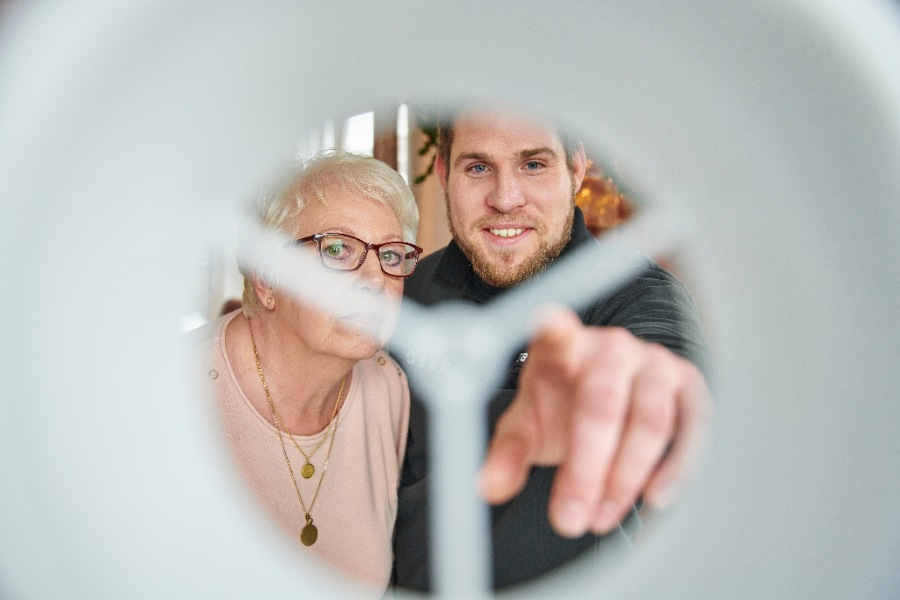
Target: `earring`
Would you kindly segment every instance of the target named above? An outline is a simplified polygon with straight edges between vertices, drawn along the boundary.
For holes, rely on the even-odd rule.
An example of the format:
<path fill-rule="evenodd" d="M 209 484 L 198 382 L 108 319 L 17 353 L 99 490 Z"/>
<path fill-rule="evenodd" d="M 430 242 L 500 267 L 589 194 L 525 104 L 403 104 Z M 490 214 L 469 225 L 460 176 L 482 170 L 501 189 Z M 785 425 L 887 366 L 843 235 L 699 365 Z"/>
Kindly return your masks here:
<path fill-rule="evenodd" d="M 271 304 L 273 302 L 273 298 L 272 297 L 268 297 L 270 298 L 267 298 L 267 304 Z"/>

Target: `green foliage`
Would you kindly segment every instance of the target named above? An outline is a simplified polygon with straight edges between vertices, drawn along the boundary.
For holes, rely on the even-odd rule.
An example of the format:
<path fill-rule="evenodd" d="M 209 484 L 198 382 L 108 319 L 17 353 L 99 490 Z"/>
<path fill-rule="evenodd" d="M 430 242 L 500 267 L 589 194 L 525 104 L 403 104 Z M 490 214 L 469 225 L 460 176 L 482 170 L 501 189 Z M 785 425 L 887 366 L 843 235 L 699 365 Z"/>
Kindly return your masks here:
<path fill-rule="evenodd" d="M 429 178 L 434 172 L 434 164 L 437 153 L 437 145 L 438 127 L 436 117 L 429 113 L 421 113 L 417 120 L 416 124 L 419 130 L 425 135 L 425 139 L 417 152 L 418 156 L 424 157 L 431 153 L 431 157 L 426 170 L 414 178 L 414 184 L 420 184 Z"/>

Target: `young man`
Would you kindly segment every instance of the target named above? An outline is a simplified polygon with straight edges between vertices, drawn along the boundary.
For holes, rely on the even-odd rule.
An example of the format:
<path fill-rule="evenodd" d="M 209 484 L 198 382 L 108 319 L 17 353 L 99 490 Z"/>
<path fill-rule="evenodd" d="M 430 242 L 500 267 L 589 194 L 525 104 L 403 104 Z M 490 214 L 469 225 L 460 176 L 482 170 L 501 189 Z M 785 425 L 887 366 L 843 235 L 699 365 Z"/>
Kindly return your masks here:
<path fill-rule="evenodd" d="M 505 389 L 499 391 L 489 406 L 492 439 L 481 477 L 482 494 L 492 505 L 493 574 L 495 588 L 514 584 L 549 571 L 598 543 L 627 536 L 639 497 L 654 507 L 666 507 L 686 474 L 703 437 L 709 402 L 705 381 L 697 365 L 702 361 L 705 344 L 693 304 L 684 287 L 650 260 L 634 279 L 599 299 L 583 313 L 561 312 L 549 319 L 528 346 L 527 362 L 512 366 Z M 444 189 L 453 240 L 447 247 L 424 259 L 406 285 L 405 295 L 426 306 L 454 299 L 482 305 L 551 266 L 556 259 L 593 240 L 573 199 L 587 168 L 582 144 L 565 142 L 554 124 L 507 111 L 474 110 L 457 113 L 451 126 L 443 128 L 435 170 Z M 415 589 L 430 589 L 427 549 L 427 446 L 422 405 L 414 404 L 396 528 L 396 584 Z"/>

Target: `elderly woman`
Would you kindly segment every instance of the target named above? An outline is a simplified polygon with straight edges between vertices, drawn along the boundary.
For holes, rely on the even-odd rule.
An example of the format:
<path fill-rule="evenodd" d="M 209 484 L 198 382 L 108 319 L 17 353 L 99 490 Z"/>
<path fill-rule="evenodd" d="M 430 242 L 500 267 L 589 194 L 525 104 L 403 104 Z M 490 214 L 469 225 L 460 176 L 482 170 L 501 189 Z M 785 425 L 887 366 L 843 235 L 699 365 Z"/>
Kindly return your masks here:
<path fill-rule="evenodd" d="M 372 158 L 334 151 L 312 159 L 286 189 L 262 207 L 263 225 L 290 237 L 284 252 L 305 252 L 316 258 L 316 268 L 334 284 L 321 295 L 334 300 L 331 313 L 299 301 L 290 293 L 245 266 L 242 309 L 220 317 L 212 326 L 210 382 L 234 460 L 263 506 L 303 550 L 372 585 L 387 586 L 392 564 L 391 540 L 397 508 L 398 480 L 405 450 L 410 396 L 403 371 L 382 349 L 395 325 L 405 278 L 413 272 L 421 249 L 413 244 L 419 214 L 410 190 L 394 170 Z M 341 301 L 348 294 L 363 300 L 354 304 Z"/>

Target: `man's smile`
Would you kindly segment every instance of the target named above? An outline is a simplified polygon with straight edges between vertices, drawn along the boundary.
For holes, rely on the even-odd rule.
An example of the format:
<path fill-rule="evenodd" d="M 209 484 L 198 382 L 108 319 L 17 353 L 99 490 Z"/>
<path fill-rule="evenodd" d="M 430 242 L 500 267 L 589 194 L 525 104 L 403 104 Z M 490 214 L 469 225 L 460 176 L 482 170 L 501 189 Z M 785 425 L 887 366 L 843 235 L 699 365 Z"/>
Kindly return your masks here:
<path fill-rule="evenodd" d="M 522 234 L 526 229 L 518 227 L 516 228 L 488 228 L 488 231 L 493 235 L 505 238 L 509 238 L 517 236 Z"/>

